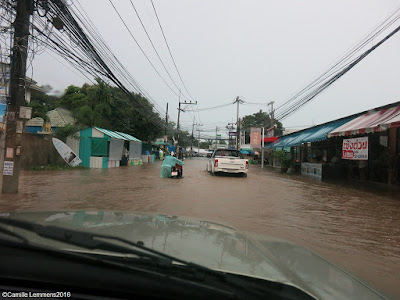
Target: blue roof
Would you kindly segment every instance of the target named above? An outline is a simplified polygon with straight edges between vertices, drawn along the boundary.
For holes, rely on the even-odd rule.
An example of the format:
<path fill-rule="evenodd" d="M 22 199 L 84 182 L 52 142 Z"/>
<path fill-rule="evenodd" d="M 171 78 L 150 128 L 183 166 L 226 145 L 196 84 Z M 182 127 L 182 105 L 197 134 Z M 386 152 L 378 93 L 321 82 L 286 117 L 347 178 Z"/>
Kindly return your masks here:
<path fill-rule="evenodd" d="M 322 141 L 327 139 L 327 134 L 342 125 L 355 118 L 357 116 L 352 116 L 347 118 L 346 118 L 319 125 L 288 135 L 280 137 L 277 143 L 267 146 L 270 148 L 276 148 L 297 146 L 303 143 Z"/>

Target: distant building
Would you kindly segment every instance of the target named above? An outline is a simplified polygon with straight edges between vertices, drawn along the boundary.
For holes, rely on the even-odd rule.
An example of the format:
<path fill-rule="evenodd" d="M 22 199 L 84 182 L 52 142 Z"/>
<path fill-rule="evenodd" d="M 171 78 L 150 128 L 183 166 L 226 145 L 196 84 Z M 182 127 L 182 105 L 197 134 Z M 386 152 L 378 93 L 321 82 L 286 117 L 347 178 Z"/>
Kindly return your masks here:
<path fill-rule="evenodd" d="M 38 134 L 48 134 L 55 131 L 59 128 L 65 127 L 67 125 L 72 125 L 76 124 L 76 119 L 72 115 L 71 111 L 60 107 L 55 109 L 48 112 L 47 115 L 49 118 L 49 124 L 45 124 L 43 118 L 37 117 L 30 120 L 26 122 L 25 128 L 25 132 L 33 133 Z"/>
<path fill-rule="evenodd" d="M 2 122 L 6 110 L 7 100 L 9 96 L 10 74 L 10 65 L 5 63 L 0 62 L 0 122 Z M 28 104 L 31 100 L 31 95 L 32 91 L 45 92 L 42 88 L 38 86 L 36 81 L 28 77 L 25 77 L 25 99 Z"/>

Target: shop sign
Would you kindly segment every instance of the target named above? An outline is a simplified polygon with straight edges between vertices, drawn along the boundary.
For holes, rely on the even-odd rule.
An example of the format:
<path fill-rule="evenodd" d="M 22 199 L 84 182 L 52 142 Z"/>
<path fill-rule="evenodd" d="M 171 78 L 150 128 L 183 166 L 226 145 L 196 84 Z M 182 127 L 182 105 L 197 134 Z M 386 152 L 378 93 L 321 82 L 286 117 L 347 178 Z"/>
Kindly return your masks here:
<path fill-rule="evenodd" d="M 250 143 L 250 147 L 255 148 L 260 148 L 261 146 L 261 128 L 251 128 Z"/>
<path fill-rule="evenodd" d="M 342 159 L 353 160 L 368 160 L 368 137 L 358 137 L 360 138 L 344 139 L 343 138 L 342 153 Z"/>
<path fill-rule="evenodd" d="M 273 127 L 271 127 L 266 130 L 266 137 L 274 137 L 275 135 L 274 131 L 275 129 L 274 125 Z"/>
<path fill-rule="evenodd" d="M 301 175 L 312 178 L 320 180 L 322 179 L 322 164 L 312 163 L 302 163 L 301 166 Z"/>

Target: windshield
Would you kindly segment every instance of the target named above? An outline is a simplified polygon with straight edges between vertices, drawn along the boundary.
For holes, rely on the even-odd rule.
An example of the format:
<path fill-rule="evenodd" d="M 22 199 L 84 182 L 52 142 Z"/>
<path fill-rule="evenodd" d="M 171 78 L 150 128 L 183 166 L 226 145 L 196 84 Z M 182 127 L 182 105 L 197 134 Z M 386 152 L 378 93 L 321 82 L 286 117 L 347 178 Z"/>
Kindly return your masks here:
<path fill-rule="evenodd" d="M 128 257 L 129 264 L 157 271 L 170 278 L 186 277 L 178 272 L 172 274 L 170 266 L 181 264 L 189 269 L 192 263 L 217 272 L 225 272 L 299 288 L 315 298 L 362 299 L 370 296 L 400 298 L 400 108 L 399 95 L 400 3 L 393 1 L 358 0 L 329 3 L 309 0 L 289 4 L 284 1 L 162 1 L 2 0 L 0 6 L 0 217 L 44 225 L 30 230 L 5 222 L 0 224 L 0 247 L 11 247 L 0 249 L 0 260 L 35 257 L 24 253 L 6 256 L 16 250 L 45 252 L 48 260 L 51 247 L 63 253 L 114 257 Z M 77 235 L 79 242 L 105 235 L 120 239 L 106 239 L 111 245 L 71 242 L 71 231 L 50 230 L 51 236 L 40 234 L 35 229 L 49 230 L 48 225 L 90 234 Z M 167 260 L 130 252 L 139 249 L 137 244 L 172 257 Z M 23 278 L 13 273 L 8 278 Z M 202 276 L 192 276 L 200 283 Z"/>

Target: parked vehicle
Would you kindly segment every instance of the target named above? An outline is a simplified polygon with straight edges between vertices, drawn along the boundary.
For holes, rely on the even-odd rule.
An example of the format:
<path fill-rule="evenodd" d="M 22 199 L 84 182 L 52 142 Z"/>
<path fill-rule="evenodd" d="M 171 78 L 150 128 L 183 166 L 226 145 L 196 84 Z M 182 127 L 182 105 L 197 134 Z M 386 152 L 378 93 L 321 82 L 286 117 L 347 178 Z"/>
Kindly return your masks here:
<path fill-rule="evenodd" d="M 210 159 L 208 160 L 206 170 L 214 174 L 219 172 L 230 173 L 242 174 L 243 176 L 247 176 L 249 164 L 248 160 L 243 158 L 243 155 L 238 150 L 224 149 L 216 149 L 212 154 Z"/>

